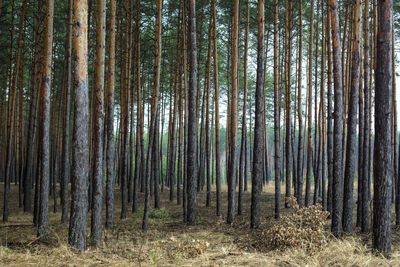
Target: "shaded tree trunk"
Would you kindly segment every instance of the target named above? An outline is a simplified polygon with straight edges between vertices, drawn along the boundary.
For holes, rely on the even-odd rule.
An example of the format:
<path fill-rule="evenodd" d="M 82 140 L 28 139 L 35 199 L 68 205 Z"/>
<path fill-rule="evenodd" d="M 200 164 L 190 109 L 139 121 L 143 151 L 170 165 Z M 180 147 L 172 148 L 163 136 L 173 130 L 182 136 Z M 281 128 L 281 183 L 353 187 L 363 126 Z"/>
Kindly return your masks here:
<path fill-rule="evenodd" d="M 114 97 L 115 75 L 115 69 L 116 29 L 115 30 L 116 22 L 116 0 L 111 0 L 110 2 L 109 39 L 108 54 L 109 54 L 108 65 L 107 94 L 107 118 L 106 125 L 107 133 L 106 142 L 107 146 L 106 151 L 106 174 L 107 178 L 106 189 L 106 228 L 111 229 L 114 223 L 114 186 L 115 170 L 114 166 L 115 154 L 114 131 Z"/>
<path fill-rule="evenodd" d="M 255 99 L 255 119 L 253 160 L 252 183 L 251 213 L 251 228 L 258 228 L 260 225 L 260 212 L 261 210 L 260 203 L 262 187 L 263 162 L 264 132 L 264 102 L 263 104 L 264 96 L 264 0 L 258 0 L 258 24 L 257 47 L 257 75 Z"/>
<path fill-rule="evenodd" d="M 40 167 L 41 171 L 40 180 L 40 205 L 38 221 L 38 228 L 37 235 L 41 238 L 47 238 L 48 232 L 48 204 L 49 192 L 50 170 L 50 97 L 51 81 L 52 63 L 53 31 L 54 7 L 54 0 L 46 0 L 46 13 L 45 26 L 46 32 L 44 40 L 45 41 L 43 53 L 43 60 L 42 83 L 40 87 L 40 120 L 41 118 L 40 127 L 40 144 L 39 146 L 41 158 Z"/>
<path fill-rule="evenodd" d="M 375 84 L 375 127 L 374 164 L 373 168 L 374 172 L 373 219 L 373 248 L 377 250 L 384 255 L 389 257 L 391 253 L 391 218 L 390 209 L 391 205 L 392 183 L 393 164 L 392 163 L 391 130 L 392 103 L 391 99 L 392 89 L 392 63 L 392 25 L 393 0 L 378 0 L 377 13 L 378 18 L 376 52 L 377 56 L 376 61 Z"/>
<path fill-rule="evenodd" d="M 348 120 L 346 154 L 346 161 L 344 177 L 343 208 L 343 232 L 351 232 L 353 225 L 352 221 L 353 215 L 353 197 L 354 177 L 355 173 L 357 150 L 356 152 L 358 113 L 357 111 L 359 91 L 359 69 L 360 59 L 359 50 L 360 42 L 359 38 L 360 26 L 360 1 L 356 0 L 353 5 L 353 9 L 352 54 L 352 61 L 350 93 L 350 98 Z"/>
<path fill-rule="evenodd" d="M 340 46 L 338 13 L 336 0 L 329 0 L 332 41 L 333 57 L 333 67 L 334 89 L 334 127 L 333 140 L 334 144 L 333 153 L 333 168 L 332 191 L 332 232 L 336 237 L 340 237 L 342 234 L 342 221 L 343 199 L 343 182 L 342 159 L 343 153 L 342 149 L 343 127 L 343 99 L 342 74 L 341 53 Z"/>
<path fill-rule="evenodd" d="M 95 92 L 94 113 L 94 134 L 93 171 L 93 206 L 91 222 L 91 241 L 93 246 L 99 246 L 102 238 L 102 225 L 101 218 L 103 199 L 103 143 L 104 121 L 104 92 L 105 46 L 105 34 L 106 6 L 104 0 L 96 0 L 96 56 L 95 83 L 94 88 Z"/>

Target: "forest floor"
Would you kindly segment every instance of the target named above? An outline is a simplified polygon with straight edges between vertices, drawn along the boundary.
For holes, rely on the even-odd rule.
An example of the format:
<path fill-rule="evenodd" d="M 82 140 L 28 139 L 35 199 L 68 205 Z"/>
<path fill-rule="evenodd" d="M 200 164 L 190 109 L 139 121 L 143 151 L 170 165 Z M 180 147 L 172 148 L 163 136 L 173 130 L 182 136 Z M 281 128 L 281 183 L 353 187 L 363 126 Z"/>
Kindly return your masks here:
<path fill-rule="evenodd" d="M 36 237 L 36 230 L 32 223 L 32 216 L 17 210 L 18 200 L 17 187 L 12 185 L 10 219 L 7 224 L 0 223 L 0 266 L 258 266 L 400 266 L 400 230 L 393 229 L 393 253 L 390 261 L 371 253 L 371 237 L 357 234 L 346 236 L 339 240 L 335 239 L 326 232 L 327 240 L 324 244 L 307 250 L 298 248 L 278 250 L 265 248 L 269 246 L 259 246 L 263 241 L 263 232 L 276 222 L 273 216 L 274 204 L 273 185 L 268 186 L 263 194 L 262 209 L 262 227 L 258 230 L 249 230 L 250 191 L 245 193 L 244 200 L 244 213 L 236 219 L 235 225 L 227 226 L 224 220 L 215 216 L 215 202 L 211 208 L 205 208 L 205 193 L 199 193 L 198 202 L 198 221 L 196 226 L 188 226 L 182 222 L 182 210 L 180 206 L 169 202 L 169 193 L 166 189 L 162 194 L 162 209 L 150 213 L 150 227 L 147 233 L 142 232 L 141 227 L 142 211 L 135 214 L 130 213 L 128 218 L 121 221 L 119 217 L 119 198 L 117 201 L 115 226 L 113 230 L 104 230 L 104 244 L 98 249 L 91 248 L 80 254 L 67 246 L 68 226 L 60 224 L 60 212 L 49 214 L 50 238 L 46 243 L 39 242 Z M 283 214 L 290 214 L 292 209 L 283 209 Z M 329 229 L 329 220 L 326 220 L 326 229 Z M 226 203 L 226 193 L 222 197 Z M 223 214 L 227 208 L 223 206 Z M 52 203 L 49 210 L 53 210 Z"/>

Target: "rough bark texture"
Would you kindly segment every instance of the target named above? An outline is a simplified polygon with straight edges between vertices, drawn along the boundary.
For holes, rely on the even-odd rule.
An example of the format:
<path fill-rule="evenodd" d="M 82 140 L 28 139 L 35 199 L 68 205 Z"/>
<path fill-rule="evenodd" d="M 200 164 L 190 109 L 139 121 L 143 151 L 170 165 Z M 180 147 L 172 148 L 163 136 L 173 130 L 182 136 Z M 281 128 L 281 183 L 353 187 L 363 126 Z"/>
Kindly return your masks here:
<path fill-rule="evenodd" d="M 297 193 L 296 197 L 298 203 L 302 203 L 303 185 L 303 133 L 302 135 L 303 129 L 303 122 L 302 118 L 303 114 L 302 104 L 302 56 L 303 58 L 302 51 L 303 44 L 302 35 L 302 30 L 303 25 L 302 20 L 302 0 L 298 0 L 298 10 L 299 14 L 298 21 L 299 19 L 298 32 L 299 36 L 298 38 L 299 42 L 298 51 L 298 75 L 297 79 L 298 101 L 297 108 L 298 106 L 298 140 L 297 163 L 297 189 L 296 193 Z"/>
<path fill-rule="evenodd" d="M 93 144 L 94 148 L 93 163 L 93 200 L 91 224 L 91 241 L 93 246 L 99 246 L 101 241 L 102 233 L 102 225 L 101 218 L 103 199 L 103 142 L 104 120 L 104 92 L 105 50 L 105 21 L 106 17 L 105 2 L 104 0 L 96 0 L 96 55 L 95 84 L 94 91 L 95 89 L 94 118 L 94 140 Z"/>
<path fill-rule="evenodd" d="M 228 203 L 227 224 L 233 224 L 235 217 L 235 210 L 236 198 L 235 194 L 236 188 L 236 167 L 237 158 L 236 154 L 237 132 L 237 120 L 238 84 L 238 46 L 239 12 L 239 0 L 234 0 L 233 7 L 232 40 L 231 63 L 231 87 L 230 110 L 229 114 L 230 118 L 229 120 L 230 124 L 229 131 L 229 158 L 227 167 L 228 195 Z"/>
<path fill-rule="evenodd" d="M 161 51 L 162 41 L 161 37 L 162 27 L 161 21 L 162 15 L 162 0 L 157 0 L 156 5 L 157 9 L 156 18 L 156 23 L 155 32 L 156 36 L 155 53 L 154 69 L 153 86 L 152 96 L 151 111 L 151 119 L 149 127 L 149 134 L 148 149 L 146 161 L 145 189 L 144 211 L 143 215 L 142 226 L 143 231 L 147 231 L 148 227 L 149 204 L 150 186 L 150 180 L 151 156 L 153 147 L 156 142 L 155 140 L 156 132 L 156 127 L 159 127 L 156 123 L 157 119 L 158 103 L 160 83 L 161 57 Z"/>
<path fill-rule="evenodd" d="M 261 205 L 260 201 L 262 188 L 263 162 L 264 132 L 263 117 L 264 119 L 264 105 L 263 101 L 264 97 L 264 0 L 258 0 L 258 15 L 257 60 L 257 74 L 255 98 L 255 118 L 254 141 L 253 159 L 252 180 L 251 215 L 251 228 L 258 228 L 260 225 L 260 215 Z"/>
<path fill-rule="evenodd" d="M 343 232 L 351 232 L 353 227 L 352 219 L 353 217 L 353 196 L 354 178 L 356 165 L 357 149 L 357 134 L 358 112 L 359 81 L 359 72 L 360 56 L 359 51 L 360 41 L 359 37 L 360 29 L 360 0 L 356 0 L 353 4 L 353 17 L 352 44 L 352 67 L 351 74 L 350 97 L 348 120 L 346 154 L 346 161 L 344 177 L 343 208 Z"/>
<path fill-rule="evenodd" d="M 196 0 L 189 0 L 188 13 L 188 20 L 189 28 L 188 26 L 189 50 L 189 77 L 188 100 L 188 120 L 187 125 L 188 129 L 187 152 L 187 199 L 186 222 L 189 224 L 195 224 L 196 220 L 196 212 L 197 174 L 197 160 L 196 156 L 197 152 L 197 123 L 196 106 L 197 90 L 196 92 L 197 84 L 197 54 L 196 31 Z"/>
<path fill-rule="evenodd" d="M 89 148 L 88 137 L 89 115 L 88 72 L 88 62 L 87 58 L 88 52 L 88 46 L 87 33 L 88 27 L 87 23 L 88 13 L 87 14 L 88 6 L 86 0 L 78 0 L 74 2 L 74 41 L 73 39 L 75 64 L 74 81 L 75 90 L 74 99 L 74 111 L 75 115 L 74 119 L 73 142 L 72 167 L 72 194 L 71 213 L 69 229 L 69 244 L 82 252 L 86 247 L 88 199 Z"/>
<path fill-rule="evenodd" d="M 216 185 L 216 213 L 219 217 L 221 213 L 221 179 L 220 152 L 220 137 L 219 114 L 219 86 L 218 63 L 218 51 L 216 35 L 216 0 L 212 0 L 213 31 L 212 35 L 213 43 L 213 57 L 214 63 L 213 61 L 214 73 L 214 98 L 215 104 L 214 102 L 215 124 L 215 153 L 216 169 L 215 173 Z"/>
<path fill-rule="evenodd" d="M 40 165 L 41 172 L 40 181 L 40 205 L 38 221 L 38 229 L 37 234 L 39 238 L 46 238 L 48 234 L 48 204 L 49 192 L 50 170 L 50 95 L 51 83 L 52 61 L 53 28 L 54 8 L 54 0 L 46 0 L 46 14 L 45 25 L 46 29 L 45 42 L 43 53 L 43 70 L 42 83 L 40 89 L 40 144 L 39 146 L 41 158 Z"/>
<path fill-rule="evenodd" d="M 314 4 L 314 0 L 311 0 L 311 6 L 309 26 L 309 37 L 308 58 L 309 56 L 307 79 L 308 97 L 307 126 L 307 158 L 306 181 L 305 204 L 306 208 L 310 205 L 311 199 L 311 177 L 313 173 L 312 160 L 313 155 L 312 138 L 312 75 L 313 57 L 312 53 L 313 49 L 313 32 Z"/>
<path fill-rule="evenodd" d="M 278 70 L 279 66 L 279 62 L 278 61 L 279 57 L 278 52 L 279 48 L 278 41 L 278 4 L 277 0 L 274 0 L 274 133 L 275 155 L 275 214 L 275 218 L 280 218 L 280 200 L 281 188 L 280 184 L 281 176 L 281 164 L 280 141 L 280 95 L 278 82 L 279 76 Z"/>
<path fill-rule="evenodd" d="M 365 233 L 369 231 L 370 225 L 370 213 L 369 209 L 370 205 L 369 188 L 370 160 L 370 152 L 371 140 L 370 136 L 371 130 L 371 124 L 370 120 L 371 110 L 371 102 L 370 95 L 371 97 L 370 78 L 370 67 L 368 58 L 370 53 L 369 50 L 369 9 L 368 5 L 369 1 L 365 0 L 363 28 L 363 35 L 364 39 L 363 42 L 364 63 L 363 61 L 364 99 L 364 127 L 363 158 L 362 184 L 361 186 L 362 190 L 361 205 L 361 231 Z"/>
<path fill-rule="evenodd" d="M 291 37 L 292 39 L 291 32 L 292 20 L 291 16 L 292 0 L 286 0 L 286 4 L 285 9 L 286 9 L 285 28 L 285 87 L 285 110 L 286 114 L 285 119 L 286 124 L 285 131 L 285 180 L 286 184 L 285 191 L 285 208 L 290 207 L 286 200 L 291 196 L 292 176 L 292 160 L 291 137 L 291 67 Z"/>
<path fill-rule="evenodd" d="M 333 126 L 332 119 L 333 121 L 332 98 L 332 57 L 331 38 L 331 34 L 330 29 L 331 31 L 330 20 L 330 10 L 331 9 L 327 8 L 327 30 L 326 34 L 327 48 L 327 80 L 327 150 L 328 172 L 328 179 L 327 202 L 327 209 L 330 213 L 332 209 L 332 188 L 333 166 Z"/>
<path fill-rule="evenodd" d="M 334 127 L 333 140 L 334 144 L 333 153 L 333 168 L 332 191 L 332 211 L 331 215 L 332 219 L 332 232 L 336 237 L 340 237 L 342 233 L 342 221 L 343 199 L 343 180 L 342 157 L 343 153 L 342 149 L 343 127 L 343 99 L 342 76 L 342 72 L 341 55 L 339 33 L 339 23 L 337 5 L 337 0 L 329 0 L 329 5 L 331 17 L 332 51 L 333 49 L 333 67 L 334 89 Z"/>
<path fill-rule="evenodd" d="M 390 256 L 391 252 L 391 216 L 390 212 L 392 191 L 392 181 L 393 167 L 391 155 L 391 130 L 392 103 L 391 99 L 392 89 L 392 48 L 392 13 L 393 4 L 392 0 L 378 0 L 377 14 L 378 18 L 376 51 L 377 55 L 376 61 L 375 84 L 375 128 L 374 161 L 374 172 L 373 219 L 373 248 L 386 256 Z"/>
<path fill-rule="evenodd" d="M 110 0 L 109 38 L 109 51 L 108 68 L 107 91 L 107 128 L 107 138 L 106 145 L 107 143 L 106 154 L 106 174 L 107 178 L 106 189 L 106 228 L 110 229 L 113 227 L 114 217 L 114 194 L 113 190 L 114 186 L 114 152 L 115 148 L 114 141 L 114 95 L 115 73 L 115 43 L 116 37 L 115 33 L 116 19 L 116 0 Z"/>
<path fill-rule="evenodd" d="M 67 30 L 66 51 L 65 58 L 64 95 L 64 113 L 62 141 L 62 153 L 61 176 L 60 188 L 61 190 L 61 202 L 62 210 L 61 221 L 64 225 L 68 222 L 69 202 L 69 191 L 70 169 L 70 114 L 71 98 L 72 76 L 72 46 L 73 24 L 73 0 L 68 0 L 68 12 L 67 19 L 68 25 Z"/>
<path fill-rule="evenodd" d="M 243 105 L 242 118 L 241 141 L 240 153 L 239 168 L 239 181 L 238 204 L 238 215 L 242 215 L 243 205 L 243 199 L 244 181 L 248 179 L 244 177 L 247 175 L 245 167 L 246 165 L 246 144 L 247 138 L 246 133 L 247 129 L 246 125 L 247 105 L 248 100 L 247 91 L 248 84 L 247 77 L 248 48 L 249 18 L 250 20 L 249 1 L 246 1 L 246 23 L 244 41 L 244 46 L 243 73 L 244 76 L 243 79 L 244 86 L 243 91 Z"/>

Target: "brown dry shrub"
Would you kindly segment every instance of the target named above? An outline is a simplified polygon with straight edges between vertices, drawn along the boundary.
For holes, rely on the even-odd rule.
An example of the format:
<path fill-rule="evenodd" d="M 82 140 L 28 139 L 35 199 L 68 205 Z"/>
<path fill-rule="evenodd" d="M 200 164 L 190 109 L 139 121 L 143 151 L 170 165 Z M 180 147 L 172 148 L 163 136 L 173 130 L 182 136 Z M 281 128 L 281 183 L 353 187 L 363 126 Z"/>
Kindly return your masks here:
<path fill-rule="evenodd" d="M 323 211 L 321 205 L 317 204 L 309 207 L 299 207 L 295 199 L 293 198 L 287 200 L 287 201 L 293 209 L 293 213 L 284 216 L 274 225 L 269 229 L 263 232 L 264 244 L 268 247 L 274 249 L 281 249 L 294 248 L 303 249 L 307 251 L 312 252 L 327 243 L 328 239 L 328 235 L 324 229 L 327 222 L 327 217 L 329 216 L 329 212 Z"/>
<path fill-rule="evenodd" d="M 165 247 L 166 246 L 167 246 L 169 251 L 170 256 L 174 257 L 179 256 L 183 258 L 193 258 L 199 256 L 203 254 L 208 250 L 209 244 L 207 241 L 198 239 L 191 239 L 193 238 L 185 239 L 178 239 L 174 237 L 170 237 L 170 239 L 168 240 L 163 242 Z"/>

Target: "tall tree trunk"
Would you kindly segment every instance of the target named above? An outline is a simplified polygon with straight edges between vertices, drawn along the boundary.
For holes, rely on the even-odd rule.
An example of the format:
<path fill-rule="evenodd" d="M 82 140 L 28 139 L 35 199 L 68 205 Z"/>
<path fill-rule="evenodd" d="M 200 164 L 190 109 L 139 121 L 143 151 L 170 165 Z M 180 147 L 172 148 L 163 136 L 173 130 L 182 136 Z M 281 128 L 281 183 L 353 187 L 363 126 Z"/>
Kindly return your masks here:
<path fill-rule="evenodd" d="M 333 166 L 333 131 L 332 126 L 333 128 L 332 118 L 333 114 L 332 105 L 332 52 L 331 39 L 330 10 L 328 4 L 327 7 L 326 32 L 327 57 L 327 102 L 327 150 L 328 172 L 328 179 L 327 202 L 327 211 L 331 212 L 332 208 L 332 188 Z"/>
<path fill-rule="evenodd" d="M 213 31 L 212 37 L 213 41 L 213 57 L 214 79 L 213 81 L 214 85 L 215 117 L 214 115 L 215 121 L 215 150 L 216 172 L 215 171 L 216 179 L 216 213 L 219 217 L 221 213 L 221 206 L 222 202 L 221 197 L 221 168 L 220 163 L 221 165 L 220 152 L 220 142 L 219 109 L 219 84 L 218 61 L 218 51 L 216 35 L 216 0 L 212 0 Z"/>
<path fill-rule="evenodd" d="M 392 35 L 393 19 L 392 15 L 393 9 L 393 4 L 392 0 L 378 0 L 377 14 L 378 16 L 376 52 L 377 56 L 376 61 L 375 84 L 375 130 L 374 161 L 374 172 L 373 219 L 373 248 L 377 250 L 384 255 L 389 257 L 391 253 L 391 216 L 390 212 L 392 188 L 392 169 L 393 167 L 391 153 L 391 115 L 392 109 L 391 104 L 392 85 L 392 63 Z"/>
<path fill-rule="evenodd" d="M 253 162 L 252 181 L 251 215 L 251 228 L 258 228 L 260 225 L 260 213 L 261 209 L 260 204 L 262 185 L 263 158 L 264 134 L 264 102 L 263 104 L 264 96 L 264 0 L 258 0 L 258 24 L 257 47 L 257 76 L 255 97 L 255 118 Z"/>
<path fill-rule="evenodd" d="M 333 157 L 333 168 L 332 191 L 332 232 L 336 237 L 340 237 L 342 234 L 343 187 L 342 155 L 343 155 L 342 149 L 343 127 L 343 98 L 342 75 L 341 52 L 340 48 L 338 11 L 337 2 L 336 0 L 329 0 L 332 41 L 333 57 L 333 67 L 334 89 L 334 131 L 333 135 L 334 140 Z"/>
<path fill-rule="evenodd" d="M 49 191 L 50 169 L 50 100 L 51 80 L 52 64 L 53 32 L 54 6 L 54 0 L 46 0 L 46 13 L 45 26 L 46 32 L 44 40 L 45 42 L 43 53 L 43 60 L 42 80 L 40 96 L 41 103 L 40 104 L 40 143 L 39 147 L 41 156 L 40 169 L 41 169 L 40 184 L 40 207 L 38 221 L 38 228 L 37 235 L 41 238 L 46 238 L 48 234 L 48 205 Z"/>
<path fill-rule="evenodd" d="M 309 40 L 308 55 L 309 59 L 308 66 L 308 80 L 307 78 L 308 95 L 307 130 L 307 163 L 306 184 L 305 203 L 306 208 L 310 205 L 311 191 L 311 177 L 313 174 L 313 168 L 312 164 L 313 158 L 312 135 L 312 79 L 313 53 L 313 30 L 314 4 L 314 0 L 311 0 L 310 4 L 311 6 L 309 26 Z"/>
<path fill-rule="evenodd" d="M 350 97 L 348 121 L 348 127 L 346 151 L 346 162 L 344 179 L 343 210 L 343 232 L 352 232 L 353 204 L 353 197 L 354 177 L 355 173 L 357 150 L 356 152 L 358 113 L 357 111 L 359 91 L 359 70 L 360 58 L 359 51 L 360 41 L 359 37 L 360 29 L 360 1 L 356 0 L 353 5 L 353 9 L 352 54 L 351 85 L 350 92 Z"/>
<path fill-rule="evenodd" d="M 298 98 L 298 102 L 297 106 L 298 110 L 298 139 L 297 172 L 297 193 L 296 197 L 299 204 L 303 202 L 302 200 L 303 190 L 303 170 L 302 166 L 303 156 L 302 158 L 303 152 L 303 137 L 302 133 L 303 129 L 303 119 L 302 121 L 303 112 L 302 105 L 303 107 L 302 98 L 302 59 L 303 55 L 302 51 L 303 43 L 302 30 L 303 32 L 302 13 L 302 0 L 298 0 L 298 10 L 299 14 L 298 21 L 298 43 L 299 41 L 298 50 L 298 68 L 297 87 L 298 92 L 297 94 Z"/>
<path fill-rule="evenodd" d="M 278 32 L 279 23 L 278 12 L 278 1 L 274 0 L 274 124 L 275 162 L 275 218 L 280 218 L 280 200 L 281 188 L 280 184 L 281 176 L 281 164 L 280 141 L 280 95 L 278 82 L 279 68 L 279 59 Z"/>
<path fill-rule="evenodd" d="M 115 171 L 114 164 L 115 158 L 114 127 L 114 98 L 115 76 L 115 66 L 116 34 L 116 0 L 112 0 L 110 1 L 109 40 L 108 52 L 109 56 L 108 63 L 107 95 L 107 120 L 106 125 L 107 132 L 106 165 L 106 174 L 107 178 L 106 189 L 106 228 L 110 229 L 113 227 L 114 219 L 114 185 Z"/>
<path fill-rule="evenodd" d="M 91 241 L 93 246 L 100 246 L 102 235 L 102 225 L 101 218 L 103 199 L 103 142 L 104 120 L 104 92 L 105 46 L 105 34 L 106 6 L 104 0 L 96 0 L 96 56 L 95 83 L 94 88 L 95 92 L 94 115 L 94 144 L 93 167 L 93 206 L 91 222 Z"/>
<path fill-rule="evenodd" d="M 144 142 L 143 138 L 144 134 L 144 119 L 142 107 L 142 101 L 141 78 L 141 66 L 140 59 L 141 55 L 140 24 L 140 0 L 136 0 L 136 30 L 135 34 L 136 52 L 136 60 L 135 64 L 136 72 L 136 83 L 137 105 L 137 131 L 136 138 L 135 161 L 135 172 L 133 194 L 132 207 L 132 211 L 135 212 L 137 211 L 137 194 L 138 190 L 139 182 L 144 177 L 142 176 L 144 165 Z M 161 146 L 162 148 L 162 141 Z"/>
<path fill-rule="evenodd" d="M 155 58 L 154 70 L 153 87 L 152 97 L 151 114 L 151 119 L 149 127 L 149 134 L 148 149 L 146 161 L 145 190 L 144 211 L 142 225 L 142 229 L 147 232 L 148 226 L 149 204 L 149 194 L 150 188 L 149 182 L 150 176 L 151 158 L 152 150 L 155 143 L 155 139 L 156 127 L 160 127 L 156 123 L 157 119 L 158 101 L 159 95 L 160 81 L 161 59 L 161 53 L 162 37 L 161 39 L 162 26 L 161 22 L 162 16 L 162 12 L 163 0 L 157 0 L 156 4 L 157 8 L 155 34 L 156 32 Z"/>
<path fill-rule="evenodd" d="M 242 122 L 241 145 L 240 151 L 239 174 L 239 182 L 238 205 L 238 215 L 242 215 L 243 202 L 242 204 L 244 181 L 248 179 L 244 177 L 247 175 L 245 168 L 245 160 L 246 148 L 245 146 L 247 137 L 246 136 L 247 127 L 246 126 L 247 104 L 248 99 L 247 94 L 248 81 L 247 80 L 247 73 L 248 51 L 248 38 L 250 18 L 250 12 L 249 1 L 247 0 L 246 3 L 246 24 L 244 42 L 244 59 L 243 63 L 244 81 L 243 103 Z"/>
<path fill-rule="evenodd" d="M 189 28 L 188 26 L 189 49 L 189 77 L 188 100 L 188 120 L 187 125 L 188 129 L 187 152 L 187 178 L 186 176 L 187 184 L 187 199 L 186 222 L 190 224 L 194 224 L 196 220 L 196 213 L 197 171 L 197 127 L 196 102 L 197 94 L 196 90 L 197 86 L 197 54 L 196 31 L 196 0 L 189 0 L 188 13 L 188 20 Z"/>
<path fill-rule="evenodd" d="M 235 205 L 236 199 L 235 195 L 236 187 L 236 154 L 237 132 L 237 106 L 238 98 L 237 100 L 238 92 L 238 40 L 239 18 L 239 0 L 235 0 L 233 5 L 232 42 L 231 69 L 231 86 L 230 113 L 229 146 L 229 152 L 228 171 L 227 175 L 228 187 L 228 203 L 227 224 L 233 224 L 235 217 Z"/>
<path fill-rule="evenodd" d="M 65 116 L 63 120 L 62 147 L 61 181 L 60 183 L 61 195 L 61 203 L 62 209 L 61 221 L 64 225 L 68 222 L 69 202 L 69 191 L 70 169 L 70 115 L 71 97 L 72 75 L 72 47 L 73 25 L 73 0 L 68 0 L 68 7 L 67 22 L 68 22 L 66 42 L 65 63 L 63 87 L 64 93 L 63 115 Z"/>
<path fill-rule="evenodd" d="M 291 144 L 291 55 L 291 47 L 292 43 L 291 38 L 291 19 L 292 0 L 286 0 L 285 36 L 286 39 L 285 44 L 285 107 L 286 112 L 285 143 L 285 178 L 286 182 L 285 199 L 285 208 L 289 207 L 288 199 L 291 195 L 292 164 L 292 158 L 291 151 L 292 153 Z"/>
<path fill-rule="evenodd" d="M 88 130 L 89 122 L 89 105 L 88 82 L 88 61 L 87 57 L 88 53 L 88 12 L 87 0 L 76 0 L 74 3 L 74 52 L 75 64 L 74 81 L 75 85 L 74 102 L 74 120 L 72 166 L 72 193 L 71 214 L 69 230 L 69 244 L 82 252 L 86 247 L 86 243 L 88 200 L 89 146 Z"/>

